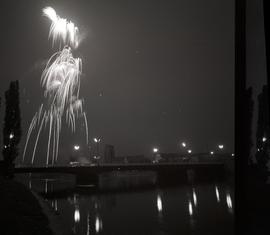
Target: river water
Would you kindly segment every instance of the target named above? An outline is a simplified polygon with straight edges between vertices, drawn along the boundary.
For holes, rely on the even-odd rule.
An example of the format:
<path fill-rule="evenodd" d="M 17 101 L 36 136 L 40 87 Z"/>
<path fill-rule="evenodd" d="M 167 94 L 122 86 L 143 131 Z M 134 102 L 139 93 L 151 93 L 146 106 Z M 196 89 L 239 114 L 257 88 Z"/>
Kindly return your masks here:
<path fill-rule="evenodd" d="M 22 182 L 41 197 L 50 208 L 50 210 L 61 224 L 62 235 L 70 235 L 74 234 L 83 235 L 99 234 L 132 235 L 138 235 L 181 234 L 186 235 L 190 234 L 203 235 L 228 235 L 233 234 L 234 226 L 234 190 L 233 185 L 225 182 L 197 183 L 189 183 L 167 187 L 151 185 L 151 179 L 148 183 L 148 187 L 138 187 L 139 183 L 141 179 L 136 178 L 136 187 L 128 188 L 126 187 L 128 180 L 134 186 L 134 177 L 126 176 L 111 177 L 107 176 L 100 180 L 101 187 L 97 188 L 92 185 L 77 186 L 73 177 L 32 175 L 21 175 L 16 176 L 17 180 Z M 124 184 L 120 177 L 125 178 Z M 118 185 L 111 188 L 110 185 Z M 108 177 L 112 180 L 108 182 Z"/>

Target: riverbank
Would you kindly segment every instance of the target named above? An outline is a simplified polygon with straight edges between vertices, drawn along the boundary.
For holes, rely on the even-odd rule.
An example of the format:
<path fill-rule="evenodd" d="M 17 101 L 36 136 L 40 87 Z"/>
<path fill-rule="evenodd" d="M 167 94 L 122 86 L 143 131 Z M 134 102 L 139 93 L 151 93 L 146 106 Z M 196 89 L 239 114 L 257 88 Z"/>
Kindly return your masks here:
<path fill-rule="evenodd" d="M 0 209 L 1 213 L 0 220 L 0 235 L 18 235 L 16 234 L 24 235 L 54 235 L 49 225 L 49 221 L 47 217 L 44 213 L 43 209 L 36 197 L 32 193 L 29 189 L 28 189 L 22 184 L 18 182 L 11 180 L 7 180 L 0 177 Z"/>

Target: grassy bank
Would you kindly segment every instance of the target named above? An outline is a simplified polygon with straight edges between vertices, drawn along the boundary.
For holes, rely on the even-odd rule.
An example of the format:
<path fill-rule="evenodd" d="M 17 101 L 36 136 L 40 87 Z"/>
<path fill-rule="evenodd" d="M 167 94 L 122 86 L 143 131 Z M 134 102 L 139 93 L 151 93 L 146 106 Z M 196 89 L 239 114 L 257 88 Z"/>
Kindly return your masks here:
<path fill-rule="evenodd" d="M 0 177 L 0 209 L 1 213 L 0 218 L 0 235 L 18 235 L 16 234 L 24 235 L 54 235 L 49 227 L 49 222 L 47 218 L 44 214 L 40 205 L 38 201 L 34 196 L 29 189 L 28 189 L 22 184 L 12 180 L 7 180 Z"/>

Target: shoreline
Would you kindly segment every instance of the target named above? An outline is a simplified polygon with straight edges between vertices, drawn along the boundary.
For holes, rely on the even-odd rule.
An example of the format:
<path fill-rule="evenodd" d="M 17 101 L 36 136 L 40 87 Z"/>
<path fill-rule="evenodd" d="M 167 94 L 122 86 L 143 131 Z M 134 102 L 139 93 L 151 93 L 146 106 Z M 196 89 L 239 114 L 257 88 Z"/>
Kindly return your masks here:
<path fill-rule="evenodd" d="M 31 234 L 34 235 L 58 235 L 56 228 L 53 224 L 50 215 L 41 201 L 34 194 L 34 193 L 21 183 L 14 180 L 10 180 L 0 177 L 0 205 L 1 215 L 1 235 L 16 235 L 18 234 L 23 235 L 27 235 Z"/>

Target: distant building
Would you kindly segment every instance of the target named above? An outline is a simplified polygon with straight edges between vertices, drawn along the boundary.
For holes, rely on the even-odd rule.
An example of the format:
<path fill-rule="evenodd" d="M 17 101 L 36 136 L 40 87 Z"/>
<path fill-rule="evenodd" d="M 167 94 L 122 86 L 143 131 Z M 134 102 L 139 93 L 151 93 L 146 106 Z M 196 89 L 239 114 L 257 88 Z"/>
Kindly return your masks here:
<path fill-rule="evenodd" d="M 112 163 L 113 161 L 114 158 L 115 160 L 115 153 L 114 146 L 112 145 L 106 144 L 104 150 L 104 163 Z"/>
<path fill-rule="evenodd" d="M 168 163 L 187 162 L 200 162 L 217 161 L 225 159 L 227 159 L 232 155 L 228 153 L 216 153 L 212 155 L 210 153 L 193 153 L 189 154 L 189 153 L 184 154 L 176 153 L 161 153 L 161 159 L 157 162 L 164 163 Z"/>
<path fill-rule="evenodd" d="M 124 164 L 133 163 L 150 163 L 151 161 L 151 160 L 147 158 L 143 155 L 131 155 L 129 156 L 120 156 L 116 157 L 113 159 L 113 163 L 120 163 Z"/>
<path fill-rule="evenodd" d="M 162 153 L 160 154 L 161 158 L 159 161 L 160 162 L 178 162 L 183 160 L 183 156 L 181 154 L 175 153 Z"/>

